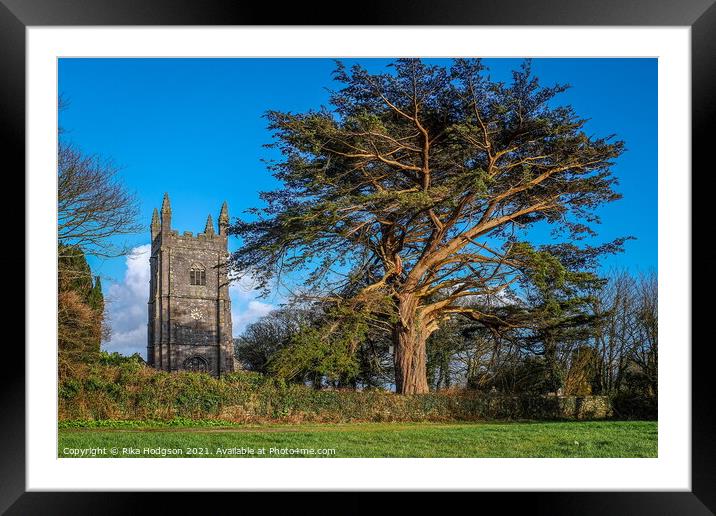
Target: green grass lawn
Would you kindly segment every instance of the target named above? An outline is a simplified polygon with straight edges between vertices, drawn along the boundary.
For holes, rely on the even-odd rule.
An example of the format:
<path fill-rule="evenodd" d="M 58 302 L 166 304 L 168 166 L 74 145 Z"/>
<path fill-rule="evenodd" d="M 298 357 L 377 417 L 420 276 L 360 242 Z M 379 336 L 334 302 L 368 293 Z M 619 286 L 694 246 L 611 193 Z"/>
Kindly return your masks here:
<path fill-rule="evenodd" d="M 322 457 L 657 457 L 657 423 L 652 421 L 591 421 L 587 422 L 434 423 L 376 423 L 269 425 L 262 426 L 201 424 L 191 427 L 175 427 L 160 424 L 143 426 L 118 424 L 116 428 L 59 428 L 58 457 L 75 457 L 83 451 L 87 457 L 93 448 L 96 457 Z"/>

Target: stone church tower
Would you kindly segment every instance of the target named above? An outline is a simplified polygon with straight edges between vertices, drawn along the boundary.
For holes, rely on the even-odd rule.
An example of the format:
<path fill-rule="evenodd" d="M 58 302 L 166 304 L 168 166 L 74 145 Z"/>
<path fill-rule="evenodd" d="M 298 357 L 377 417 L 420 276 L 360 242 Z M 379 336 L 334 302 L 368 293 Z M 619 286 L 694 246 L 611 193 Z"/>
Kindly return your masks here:
<path fill-rule="evenodd" d="M 214 230 L 212 219 L 210 214 L 203 232 L 193 236 L 191 232 L 180 234 L 171 228 L 171 210 L 169 198 L 165 193 L 160 215 L 155 208 L 151 223 L 150 294 L 148 305 L 148 335 L 147 360 L 149 365 L 164 371 L 190 370 L 207 372 L 216 376 L 234 370 L 234 357 L 231 312 L 227 273 L 228 244 L 227 227 L 229 222 L 227 204 L 223 203 L 218 221 L 218 235 Z"/>

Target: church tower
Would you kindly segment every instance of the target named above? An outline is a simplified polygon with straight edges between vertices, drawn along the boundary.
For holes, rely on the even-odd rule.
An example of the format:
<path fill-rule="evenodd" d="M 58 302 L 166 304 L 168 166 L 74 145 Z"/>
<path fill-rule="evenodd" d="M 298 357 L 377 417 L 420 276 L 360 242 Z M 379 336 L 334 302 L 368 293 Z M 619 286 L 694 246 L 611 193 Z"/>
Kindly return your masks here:
<path fill-rule="evenodd" d="M 148 364 L 159 370 L 170 371 L 186 370 L 207 372 L 216 376 L 234 370 L 234 357 L 231 312 L 227 271 L 228 247 L 228 207 L 224 201 L 219 216 L 218 234 L 215 232 L 211 214 L 207 219 L 204 231 L 194 236 L 188 231 L 181 234 L 171 228 L 172 212 L 168 194 L 165 193 L 160 213 L 155 208 L 151 222 L 150 293 L 148 305 L 148 335 L 147 358 Z"/>

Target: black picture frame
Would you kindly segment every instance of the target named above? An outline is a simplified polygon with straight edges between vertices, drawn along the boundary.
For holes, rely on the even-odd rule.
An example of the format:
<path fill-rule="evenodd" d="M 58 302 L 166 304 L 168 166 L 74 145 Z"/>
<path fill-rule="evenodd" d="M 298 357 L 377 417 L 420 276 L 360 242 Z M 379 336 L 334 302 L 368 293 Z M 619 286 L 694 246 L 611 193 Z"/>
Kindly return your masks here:
<path fill-rule="evenodd" d="M 710 129 L 716 117 L 716 0 L 559 0 L 501 0 L 473 1 L 395 0 L 381 4 L 369 1 L 362 3 L 349 20 L 326 7 L 312 7 L 300 2 L 277 5 L 258 2 L 249 4 L 216 0 L 91 0 L 0 0 L 0 112 L 4 163 L 6 171 L 25 169 L 25 29 L 30 26 L 144 25 L 414 25 L 522 25 L 691 26 L 692 47 L 692 181 L 706 176 L 713 168 L 710 157 Z M 692 356 L 692 486 L 691 492 L 629 492 L 471 493 L 473 506 L 487 508 L 489 501 L 512 511 L 522 506 L 532 514 L 713 514 L 716 510 L 716 425 L 712 410 L 712 338 L 697 339 L 695 331 L 690 344 Z M 150 507 L 149 499 L 160 497 L 165 514 L 175 509 L 184 512 L 196 495 L 177 493 L 73 493 L 25 492 L 25 360 L 23 348 L 6 346 L 5 359 L 16 366 L 3 368 L 0 404 L 4 418 L 0 430 L 0 510 L 12 514 L 129 514 Z M 703 198 L 709 189 L 692 189 L 692 272 L 712 271 L 716 261 L 713 252 L 706 248 L 711 232 L 706 227 L 702 233 L 695 228 L 709 219 L 708 202 Z M 369 494 L 352 493 L 353 500 L 340 502 L 338 513 L 359 512 L 377 508 Z M 707 320 L 711 306 L 691 294 L 692 322 Z M 241 506 L 248 507 L 247 494 L 211 493 L 212 504 L 226 500 L 232 503 L 242 496 Z M 404 498 L 403 511 L 423 505 L 421 493 Z M 698 283 L 702 292 L 714 285 L 713 273 L 705 273 Z M 321 496 L 321 506 L 338 508 L 329 497 Z M 300 507 L 302 494 L 292 494 L 291 505 Z"/>

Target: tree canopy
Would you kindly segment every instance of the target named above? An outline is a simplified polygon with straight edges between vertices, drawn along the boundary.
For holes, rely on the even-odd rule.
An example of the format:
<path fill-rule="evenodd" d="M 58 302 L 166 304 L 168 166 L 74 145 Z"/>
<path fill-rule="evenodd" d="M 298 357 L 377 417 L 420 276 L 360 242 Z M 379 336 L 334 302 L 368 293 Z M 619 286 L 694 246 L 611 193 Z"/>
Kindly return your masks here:
<path fill-rule="evenodd" d="M 285 273 L 303 271 L 312 295 L 348 306 L 391 331 L 395 345 L 396 385 L 398 392 L 415 393 L 427 391 L 425 341 L 445 320 L 460 314 L 487 325 L 511 324 L 498 315 L 505 303 L 502 297 L 520 282 L 551 281 L 587 270 L 598 255 L 619 249 L 623 240 L 596 247 L 578 247 L 573 242 L 594 234 L 597 207 L 619 198 L 611 168 L 625 146 L 612 136 L 594 137 L 584 132 L 585 121 L 569 106 L 558 106 L 553 100 L 567 85 L 543 86 L 532 73 L 529 60 L 513 73 L 510 84 L 492 81 L 480 59 L 455 59 L 450 66 L 429 65 L 418 59 L 398 59 L 389 72 L 373 74 L 357 64 L 349 69 L 338 61 L 334 77 L 341 87 L 331 93 L 329 106 L 301 113 L 270 111 L 266 115 L 282 158 L 268 164 L 283 187 L 260 195 L 266 206 L 251 210 L 252 220 L 237 220 L 229 230 L 244 241 L 232 257 L 232 267 L 239 275 L 250 274 L 261 288 L 270 289 Z M 561 243 L 537 247 L 525 240 L 529 228 L 541 222 L 552 224 Z"/>

